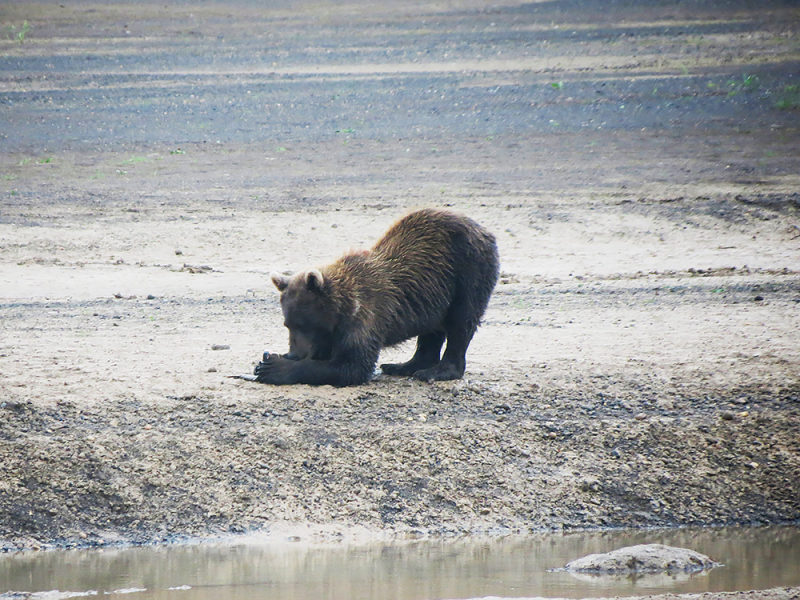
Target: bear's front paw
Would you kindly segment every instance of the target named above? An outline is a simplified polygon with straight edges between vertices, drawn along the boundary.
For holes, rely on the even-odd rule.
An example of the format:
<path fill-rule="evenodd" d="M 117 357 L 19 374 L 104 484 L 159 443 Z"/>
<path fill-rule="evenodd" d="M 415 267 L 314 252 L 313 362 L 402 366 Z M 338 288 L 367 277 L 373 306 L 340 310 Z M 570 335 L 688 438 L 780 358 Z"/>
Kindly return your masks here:
<path fill-rule="evenodd" d="M 258 375 L 260 371 L 265 371 L 269 369 L 269 365 L 274 364 L 280 359 L 279 355 L 275 354 L 265 351 L 262 357 L 262 361 L 255 367 L 254 374 Z"/>
<path fill-rule="evenodd" d="M 271 383 L 273 384 L 280 383 L 283 375 L 283 362 L 280 355 L 265 352 L 260 363 L 254 368 L 255 381 L 262 383 Z"/>

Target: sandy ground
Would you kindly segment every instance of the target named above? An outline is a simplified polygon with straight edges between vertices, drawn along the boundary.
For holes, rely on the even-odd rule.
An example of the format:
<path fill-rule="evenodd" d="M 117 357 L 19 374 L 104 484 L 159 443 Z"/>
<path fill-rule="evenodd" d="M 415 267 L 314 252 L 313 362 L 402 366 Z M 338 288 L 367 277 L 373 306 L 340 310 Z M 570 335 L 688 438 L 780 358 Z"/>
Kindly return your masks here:
<path fill-rule="evenodd" d="M 800 120 L 798 116 L 799 10 L 789 2 L 614 6 L 561 2 L 480 4 L 398 2 L 389 7 L 362 4 L 312 5 L 263 11 L 251 5 L 119 5 L 18 3 L 0 7 L 2 66 L 0 70 L 0 324 L 0 547 L 6 549 L 157 541 L 306 523 L 403 535 L 517 531 L 596 527 L 782 523 L 800 520 Z M 428 384 L 381 376 L 358 388 L 267 387 L 227 377 L 251 371 L 263 350 L 284 351 L 287 343 L 269 273 L 324 264 L 351 248 L 368 247 L 396 218 L 419 206 L 449 207 L 481 222 L 497 234 L 504 274 L 470 350 L 464 381 Z M 412 353 L 409 343 L 381 357 L 390 361 Z M 792 590 L 747 597 L 798 597 Z M 22 21 L 31 28 L 19 44 Z"/>

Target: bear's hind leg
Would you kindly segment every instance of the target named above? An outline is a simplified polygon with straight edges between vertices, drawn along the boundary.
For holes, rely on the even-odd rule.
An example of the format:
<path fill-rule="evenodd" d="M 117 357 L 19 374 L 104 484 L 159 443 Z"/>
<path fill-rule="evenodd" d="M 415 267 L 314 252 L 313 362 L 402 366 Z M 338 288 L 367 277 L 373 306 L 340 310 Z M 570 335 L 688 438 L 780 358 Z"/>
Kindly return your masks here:
<path fill-rule="evenodd" d="M 487 307 L 490 297 L 498 278 L 499 265 L 494 241 L 487 245 L 470 246 L 464 253 L 465 259 L 458 270 L 466 275 L 458 284 L 454 295 L 454 299 L 444 319 L 447 343 L 445 351 L 439 363 L 414 373 L 415 378 L 427 381 L 437 381 L 459 379 L 464 376 L 466 361 L 466 352 Z"/>
<path fill-rule="evenodd" d="M 439 363 L 441 350 L 446 336 L 445 331 L 439 331 L 418 336 L 416 351 L 412 359 L 404 363 L 388 364 L 382 364 L 381 369 L 384 374 L 396 376 L 411 376 L 421 370 L 431 368 Z"/>
<path fill-rule="evenodd" d="M 455 331 L 447 330 L 447 345 L 441 360 L 435 365 L 429 368 L 419 370 L 412 375 L 416 378 L 425 381 L 440 381 L 461 379 L 465 371 L 466 362 L 465 358 L 466 352 L 477 327 L 466 328 L 462 327 Z"/>

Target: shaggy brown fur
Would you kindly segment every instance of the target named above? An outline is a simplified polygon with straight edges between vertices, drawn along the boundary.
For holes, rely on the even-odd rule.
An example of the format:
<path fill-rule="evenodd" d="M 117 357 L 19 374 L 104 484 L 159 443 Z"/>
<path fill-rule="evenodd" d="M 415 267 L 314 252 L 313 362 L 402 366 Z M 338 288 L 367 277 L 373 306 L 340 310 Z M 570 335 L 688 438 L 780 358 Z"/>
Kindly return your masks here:
<path fill-rule="evenodd" d="M 424 380 L 444 380 L 462 378 L 465 367 L 465 354 L 485 310 L 498 277 L 499 260 L 494 236 L 471 219 L 447 211 L 424 209 L 410 214 L 396 223 L 370 251 L 348 254 L 327 267 L 301 272 L 289 277 L 273 274 L 273 282 L 281 292 L 281 304 L 286 326 L 290 333 L 290 352 L 284 355 L 266 354 L 255 370 L 256 381 L 273 384 L 329 384 L 339 386 L 360 384 L 370 380 L 381 349 L 417 336 L 417 350 L 407 363 L 382 365 L 383 372 L 390 375 L 412 376 Z M 447 344 L 444 354 L 439 356 L 446 339 Z"/>

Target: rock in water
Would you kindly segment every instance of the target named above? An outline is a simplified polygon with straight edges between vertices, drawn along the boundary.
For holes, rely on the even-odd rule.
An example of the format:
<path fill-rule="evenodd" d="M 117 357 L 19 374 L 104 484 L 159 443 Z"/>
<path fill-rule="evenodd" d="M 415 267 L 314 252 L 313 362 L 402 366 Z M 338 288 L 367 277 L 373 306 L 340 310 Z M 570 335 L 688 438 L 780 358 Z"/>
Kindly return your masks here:
<path fill-rule="evenodd" d="M 601 554 L 591 554 L 568 563 L 565 568 L 567 571 L 602 574 L 648 573 L 656 573 L 693 572 L 709 569 L 720 565 L 708 557 L 692 550 L 658 544 L 644 544 L 624 548 Z"/>

